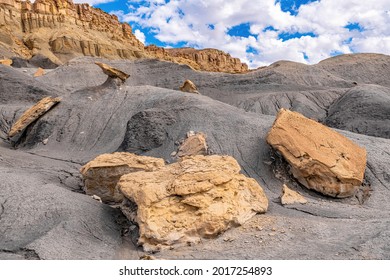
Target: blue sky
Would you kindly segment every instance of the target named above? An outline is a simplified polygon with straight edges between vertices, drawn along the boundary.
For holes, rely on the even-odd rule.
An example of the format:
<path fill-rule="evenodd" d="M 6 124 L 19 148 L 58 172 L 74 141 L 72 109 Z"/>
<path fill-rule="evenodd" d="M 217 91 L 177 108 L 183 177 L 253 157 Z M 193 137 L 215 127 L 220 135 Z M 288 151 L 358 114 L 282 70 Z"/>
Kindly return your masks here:
<path fill-rule="evenodd" d="M 219 0 L 153 0 L 149 1 L 139 0 L 134 1 L 116 0 L 77 0 L 74 2 L 87 2 L 110 13 L 116 14 L 122 21 L 129 22 L 136 36 L 147 45 L 152 44 L 165 47 L 181 47 L 188 46 L 198 48 L 217 48 L 225 51 L 247 63 L 252 68 L 270 64 L 281 59 L 313 64 L 330 56 L 341 54 L 359 52 L 372 52 L 390 54 L 390 0 L 377 0 L 373 1 L 355 0 Z"/>

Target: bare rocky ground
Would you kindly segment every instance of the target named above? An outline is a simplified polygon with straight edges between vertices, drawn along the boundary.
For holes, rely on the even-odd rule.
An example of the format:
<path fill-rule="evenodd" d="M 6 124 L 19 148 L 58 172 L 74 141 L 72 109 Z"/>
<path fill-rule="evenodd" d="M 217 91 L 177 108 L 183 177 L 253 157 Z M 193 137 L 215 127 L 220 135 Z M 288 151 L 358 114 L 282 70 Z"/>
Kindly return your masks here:
<path fill-rule="evenodd" d="M 367 54 L 333 58 L 312 66 L 283 61 L 243 75 L 197 72 L 186 66 L 154 60 L 114 61 L 103 61 L 131 75 L 122 86 L 105 82 L 107 78 L 91 58 L 79 58 L 48 72 L 43 77 L 33 78 L 33 71 L 0 66 L 0 141 L 0 259 L 138 259 L 145 254 L 136 245 L 136 225 L 128 225 L 118 209 L 102 204 L 81 192 L 82 183 L 79 168 L 99 154 L 120 151 L 164 158 L 168 162 L 172 162 L 171 153 L 177 149 L 177 141 L 184 138 L 188 131 L 200 131 L 206 134 L 209 148 L 215 154 L 228 154 L 238 160 L 244 174 L 256 179 L 263 188 L 271 204 L 266 214 L 256 216 L 243 226 L 229 230 L 216 239 L 203 239 L 201 244 L 157 252 L 153 257 L 166 259 L 390 259 L 390 140 L 388 135 L 390 105 L 388 101 L 390 62 L 389 56 Z M 307 116 L 344 130 L 339 131 L 367 149 L 368 156 L 365 183 L 354 197 L 343 199 L 328 198 L 302 187 L 289 176 L 285 162 L 266 144 L 265 139 L 277 112 L 282 107 L 300 112 Z M 60 103 L 28 128 L 19 139 L 6 140 L 6 135 L 12 125 L 25 109 L 46 95 L 63 97 Z M 284 183 L 304 196 L 309 202 L 304 205 L 281 205 L 279 197 Z M 201 95 L 177 91 L 186 79 L 193 81 Z"/>

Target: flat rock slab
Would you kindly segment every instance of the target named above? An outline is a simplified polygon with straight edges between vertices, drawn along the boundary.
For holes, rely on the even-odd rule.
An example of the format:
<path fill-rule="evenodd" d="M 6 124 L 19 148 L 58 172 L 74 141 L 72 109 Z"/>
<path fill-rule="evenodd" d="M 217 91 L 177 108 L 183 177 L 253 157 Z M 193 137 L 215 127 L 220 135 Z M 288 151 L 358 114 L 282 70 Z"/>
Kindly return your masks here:
<path fill-rule="evenodd" d="M 56 98 L 50 97 L 45 97 L 29 109 L 23 113 L 21 117 L 15 122 L 11 128 L 8 134 L 8 137 L 11 138 L 15 136 L 20 133 L 32 123 L 38 119 L 48 111 L 54 106 L 61 101 L 61 98 L 57 97 Z"/>

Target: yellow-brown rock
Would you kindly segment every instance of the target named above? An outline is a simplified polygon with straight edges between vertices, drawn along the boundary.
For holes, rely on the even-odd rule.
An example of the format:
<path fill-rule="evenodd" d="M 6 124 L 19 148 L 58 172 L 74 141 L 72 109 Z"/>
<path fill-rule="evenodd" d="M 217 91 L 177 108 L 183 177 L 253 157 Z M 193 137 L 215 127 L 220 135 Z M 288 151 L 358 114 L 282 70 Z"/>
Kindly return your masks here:
<path fill-rule="evenodd" d="M 186 138 L 179 148 L 177 154 L 178 157 L 192 156 L 199 155 L 207 155 L 208 145 L 207 147 L 206 136 L 204 133 L 199 132 Z"/>
<path fill-rule="evenodd" d="M 22 115 L 15 123 L 11 128 L 8 134 L 8 137 L 11 138 L 19 134 L 20 133 L 32 123 L 38 119 L 51 109 L 52 107 L 61 101 L 61 98 L 45 97 L 30 108 L 22 114 Z"/>
<path fill-rule="evenodd" d="M 292 173 L 299 182 L 308 188 L 333 197 L 347 197 L 353 195 L 358 187 L 363 181 L 366 164 L 366 150 L 335 131 L 298 113 L 283 109 L 281 109 L 267 137 L 267 142 L 280 152 L 288 162 L 290 164 Z"/>
<path fill-rule="evenodd" d="M 191 48 L 174 48 L 166 49 L 152 45 L 145 47 L 146 53 L 153 57 L 163 60 L 170 61 L 181 64 L 185 64 L 196 70 L 215 72 L 238 73 L 244 73 L 249 71 L 247 65 L 243 63 L 237 58 L 230 57 L 231 55 L 220 50 L 209 48 L 200 50 Z"/>
<path fill-rule="evenodd" d="M 17 55 L 27 58 L 39 53 L 49 58 L 57 64 L 63 63 L 75 57 L 85 55 L 102 57 L 114 59 L 119 58 L 128 58 L 144 57 L 144 46 L 134 35 L 129 24 L 119 22 L 117 16 L 106 13 L 100 9 L 93 8 L 87 4 L 75 4 L 70 0 L 37 0 L 33 3 L 17 0 L 0 0 L 0 26 L 5 26 L 0 31 L 0 38 L 6 38 L 5 42 L 9 49 Z"/>
<path fill-rule="evenodd" d="M 0 59 L 0 64 L 8 66 L 11 66 L 13 61 L 10 59 Z"/>
<path fill-rule="evenodd" d="M 103 73 L 110 77 L 111 78 L 119 78 L 123 82 L 127 81 L 126 80 L 130 75 L 127 74 L 120 70 L 103 63 L 99 62 L 95 62 L 95 64 L 99 66 L 103 71 Z"/>
<path fill-rule="evenodd" d="M 128 200 L 135 202 L 137 209 L 136 221 L 140 229 L 140 235 L 139 242 L 146 251 L 162 249 L 166 246 L 172 246 L 176 244 L 186 244 L 200 241 L 200 237 L 212 238 L 232 227 L 241 225 L 258 213 L 265 213 L 268 207 L 268 201 L 260 185 L 253 179 L 240 174 L 240 167 L 234 158 L 227 156 L 198 156 L 188 157 L 179 162 L 168 165 L 153 172 L 138 172 L 125 175 L 120 178 L 118 185 L 119 189 Z"/>
<path fill-rule="evenodd" d="M 44 75 L 45 73 L 44 69 L 43 69 L 39 67 L 36 71 L 33 76 L 35 77 L 39 77 Z"/>
<path fill-rule="evenodd" d="M 124 152 L 118 152 L 111 154 L 104 154 L 100 155 L 82 167 L 80 171 L 83 176 L 85 185 L 85 190 L 87 195 L 96 195 L 100 197 L 103 202 L 121 202 L 123 199 L 123 195 L 119 193 L 116 187 L 118 181 L 122 175 L 139 171 L 153 171 L 165 165 L 164 160 L 157 158 L 142 156 Z"/>
<path fill-rule="evenodd" d="M 307 201 L 302 195 L 295 191 L 294 191 L 287 187 L 288 186 L 284 184 L 283 187 L 283 192 L 281 197 L 281 201 L 282 205 L 286 205 L 298 203 L 301 204 L 306 204 L 307 202 Z"/>
<path fill-rule="evenodd" d="M 106 13 L 100 9 L 94 8 L 87 4 L 74 4 L 72 0 L 35 0 L 35 2 L 16 0 L 0 0 L 0 36 L 1 40 L 0 49 L 4 48 L 13 55 L 28 59 L 37 54 L 43 55 L 59 65 L 79 56 L 90 56 L 117 59 L 154 58 L 181 64 L 185 64 L 196 70 L 235 73 L 248 72 L 248 67 L 237 58 L 233 58 L 228 54 L 218 50 L 212 49 L 196 50 L 191 48 L 167 49 L 154 46 L 145 47 L 134 35 L 129 24 L 120 22 L 116 16 Z"/>
<path fill-rule="evenodd" d="M 198 90 L 196 86 L 192 81 L 188 80 L 186 80 L 180 88 L 181 91 L 186 92 L 192 93 L 199 94 Z"/>

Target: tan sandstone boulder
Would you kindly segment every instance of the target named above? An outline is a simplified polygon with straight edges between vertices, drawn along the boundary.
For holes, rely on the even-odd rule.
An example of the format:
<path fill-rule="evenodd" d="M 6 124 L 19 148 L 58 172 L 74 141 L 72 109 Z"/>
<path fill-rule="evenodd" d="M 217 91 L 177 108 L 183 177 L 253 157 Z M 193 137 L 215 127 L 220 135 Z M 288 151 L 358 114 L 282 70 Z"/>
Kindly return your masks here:
<path fill-rule="evenodd" d="M 11 128 L 8 134 L 8 137 L 11 138 L 15 136 L 20 133 L 32 123 L 41 117 L 55 105 L 60 102 L 61 98 L 45 97 L 29 109 L 22 114 L 22 115 L 15 123 Z"/>
<path fill-rule="evenodd" d="M 186 92 L 192 93 L 199 94 L 198 90 L 196 86 L 192 81 L 188 80 L 186 80 L 180 88 L 181 91 Z"/>
<path fill-rule="evenodd" d="M 268 201 L 260 185 L 253 179 L 240 174 L 240 167 L 234 158 L 227 156 L 196 156 L 184 158 L 181 162 L 168 165 L 153 172 L 138 172 L 122 176 L 118 184 L 119 189 L 127 199 L 135 203 L 138 207 L 136 221 L 139 225 L 140 231 L 139 244 L 143 245 L 145 251 L 156 250 L 176 244 L 196 243 L 203 237 L 209 238 L 214 237 L 232 227 L 241 225 L 258 213 L 265 213 L 268 207 Z M 133 215 L 124 209 L 124 213 L 132 220 Z"/>
<path fill-rule="evenodd" d="M 82 167 L 80 171 L 84 179 L 86 194 L 91 196 L 94 195 L 100 197 L 103 202 L 121 202 L 123 199 L 123 195 L 119 193 L 116 187 L 118 181 L 122 175 L 139 171 L 153 171 L 165 165 L 164 160 L 157 158 L 142 156 L 124 152 L 117 152 L 112 154 L 104 154 L 100 155 Z"/>
<path fill-rule="evenodd" d="M 183 142 L 180 146 L 177 153 L 177 157 L 181 157 L 199 155 L 207 155 L 207 152 L 208 148 L 206 140 L 206 135 L 201 132 L 197 132 L 199 133 L 195 133 L 188 135 L 188 136 Z"/>
<path fill-rule="evenodd" d="M 347 197 L 353 195 L 358 187 L 363 181 L 366 164 L 366 150 L 340 134 L 329 128 L 298 113 L 283 109 L 281 109 L 278 114 L 272 128 L 267 137 L 267 142 L 281 153 L 290 164 L 293 175 L 300 183 L 309 188 L 333 197 Z"/>
<path fill-rule="evenodd" d="M 35 77 L 39 77 L 44 75 L 45 73 L 44 69 L 43 69 L 39 67 L 36 71 L 33 76 Z"/>
<path fill-rule="evenodd" d="M 0 59 L 0 64 L 8 66 L 11 66 L 13 62 L 11 59 Z"/>
<path fill-rule="evenodd" d="M 123 82 L 127 81 L 126 80 L 130 75 L 127 74 L 120 70 L 103 63 L 99 62 L 95 62 L 95 64 L 99 66 L 102 70 L 104 74 L 111 78 L 118 78 Z"/>
<path fill-rule="evenodd" d="M 286 205 L 298 203 L 301 204 L 306 204 L 307 202 L 307 201 L 302 195 L 295 191 L 294 191 L 287 187 L 288 186 L 284 184 L 283 187 L 283 192 L 281 197 L 281 201 L 282 205 Z"/>

